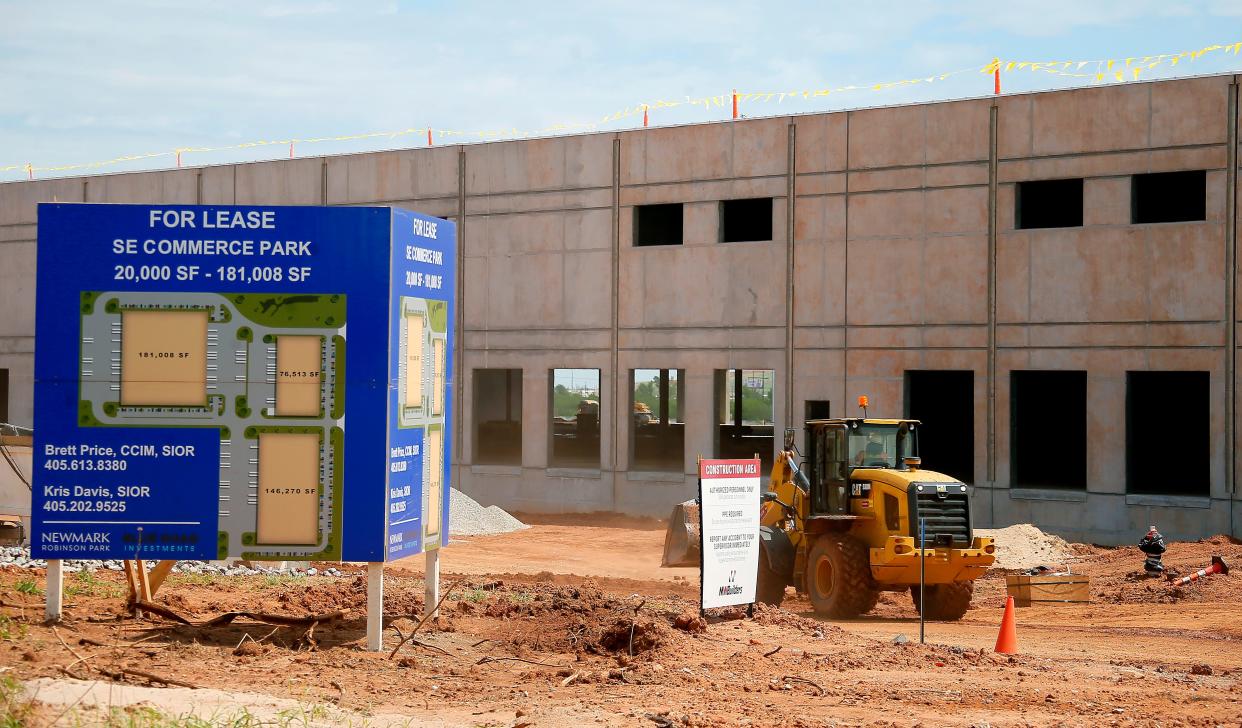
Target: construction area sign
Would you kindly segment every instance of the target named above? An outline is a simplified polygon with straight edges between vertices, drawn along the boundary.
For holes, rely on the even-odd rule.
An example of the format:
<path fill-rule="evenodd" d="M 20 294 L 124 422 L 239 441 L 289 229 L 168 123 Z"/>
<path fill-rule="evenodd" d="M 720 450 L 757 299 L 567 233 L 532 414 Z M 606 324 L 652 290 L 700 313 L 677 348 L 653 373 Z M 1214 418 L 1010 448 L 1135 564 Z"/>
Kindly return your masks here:
<path fill-rule="evenodd" d="M 759 460 L 705 460 L 699 464 L 702 569 L 701 578 L 702 591 L 701 600 L 703 609 L 753 603 L 755 599 L 759 553 L 761 464 Z"/>
<path fill-rule="evenodd" d="M 372 208 L 40 204 L 38 226 L 32 549 L 36 559 L 214 559 L 379 561 L 415 553 L 443 542 L 447 506 L 456 243 L 454 224 L 403 210 Z"/>

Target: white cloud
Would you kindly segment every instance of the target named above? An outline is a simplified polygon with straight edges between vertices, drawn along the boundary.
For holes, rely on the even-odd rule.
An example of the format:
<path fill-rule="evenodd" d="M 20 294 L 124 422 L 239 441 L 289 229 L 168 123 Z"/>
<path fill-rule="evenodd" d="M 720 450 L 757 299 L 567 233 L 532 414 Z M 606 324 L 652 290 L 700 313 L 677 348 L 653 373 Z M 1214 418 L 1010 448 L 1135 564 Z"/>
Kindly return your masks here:
<path fill-rule="evenodd" d="M 1087 2 L 1063 0 L 1008 6 L 977 0 L 953 3 L 911 2 L 679 3 L 513 3 L 373 2 L 232 2 L 179 6 L 135 0 L 105 3 L 0 4 L 0 165 L 28 158 L 47 164 L 176 146 L 220 144 L 249 139 L 346 133 L 432 124 L 439 128 L 536 128 L 569 120 L 592 120 L 640 101 L 743 90 L 786 90 L 872 83 L 982 64 L 998 53 L 1094 58 L 1115 43 L 1161 53 L 1225 39 L 1202 37 L 1217 30 L 1202 8 L 1140 0 Z M 802 102 L 753 107 L 748 113 L 773 113 L 984 92 L 972 78 L 935 87 L 835 96 L 812 107 Z M 656 123 L 703 119 L 702 109 L 655 114 Z"/>
<path fill-rule="evenodd" d="M 1220 16 L 1237 17 L 1242 16 L 1242 3 L 1237 0 L 1212 0 L 1207 5 L 1209 14 Z"/>
<path fill-rule="evenodd" d="M 1020 36 L 1037 37 L 1053 37 L 1084 28 L 1115 29 L 1137 19 L 1157 21 L 1187 17 L 1201 12 L 1196 6 L 1158 0 L 1093 0 L 1086 2 L 1079 0 L 1042 0 L 1036 3 L 997 3 L 986 0 L 966 0 L 953 6 L 962 19 L 962 27 L 968 29 L 991 29 Z"/>
<path fill-rule="evenodd" d="M 310 3 L 306 2 L 296 2 L 292 3 L 277 3 L 261 6 L 260 11 L 261 16 L 275 18 L 299 15 L 320 15 L 338 12 L 338 8 L 334 4 L 327 2 Z"/>

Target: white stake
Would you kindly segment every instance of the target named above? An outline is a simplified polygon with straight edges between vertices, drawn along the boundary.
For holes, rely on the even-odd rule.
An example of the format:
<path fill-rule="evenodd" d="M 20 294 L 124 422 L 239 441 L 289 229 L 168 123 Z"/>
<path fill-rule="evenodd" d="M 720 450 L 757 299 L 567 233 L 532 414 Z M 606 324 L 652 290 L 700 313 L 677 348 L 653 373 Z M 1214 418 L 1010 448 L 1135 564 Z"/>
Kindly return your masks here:
<path fill-rule="evenodd" d="M 383 562 L 368 562 L 367 619 L 367 650 L 372 651 L 378 651 L 382 650 L 383 628 Z"/>
<path fill-rule="evenodd" d="M 425 581 L 425 614 L 429 614 L 433 617 L 438 616 L 436 607 L 440 600 L 439 577 L 439 549 L 434 549 L 426 552 Z"/>
<path fill-rule="evenodd" d="M 62 616 L 63 573 L 61 559 L 49 559 L 47 563 L 46 580 L 46 608 L 45 615 L 48 622 L 59 622 Z"/>

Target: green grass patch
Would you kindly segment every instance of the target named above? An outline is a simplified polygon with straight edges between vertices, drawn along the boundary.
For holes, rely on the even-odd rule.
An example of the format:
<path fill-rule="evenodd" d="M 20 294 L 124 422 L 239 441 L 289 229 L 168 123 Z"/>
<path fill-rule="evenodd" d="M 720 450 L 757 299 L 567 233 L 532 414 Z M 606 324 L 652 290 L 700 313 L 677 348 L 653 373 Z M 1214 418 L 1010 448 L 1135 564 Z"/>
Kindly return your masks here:
<path fill-rule="evenodd" d="M 168 584 L 179 584 L 205 586 L 214 586 L 220 582 L 220 575 L 213 573 L 184 573 L 170 574 L 168 578 Z"/>
<path fill-rule="evenodd" d="M 19 639 L 23 639 L 27 636 L 28 630 L 27 626 L 21 622 L 17 622 L 7 615 L 0 614 L 0 641 L 14 641 Z"/>
<path fill-rule="evenodd" d="M 101 724 L 113 728 L 308 728 L 325 725 L 355 726 L 359 728 L 372 725 L 371 720 L 364 716 L 351 716 L 320 704 L 309 704 L 283 710 L 270 717 L 264 718 L 251 713 L 246 707 L 218 711 L 206 717 L 202 717 L 189 713 L 173 716 L 147 705 L 136 705 L 123 708 L 113 707 Z M 69 724 L 82 724 L 80 719 Z"/>
<path fill-rule="evenodd" d="M 283 728 L 292 724 L 282 721 L 265 721 L 251 713 L 244 707 L 230 713 L 214 714 L 208 717 L 202 717 L 187 713 L 182 715 L 170 715 L 150 706 L 144 705 L 134 705 L 122 708 L 118 707 L 110 708 L 106 719 L 101 722 L 110 728 L 264 728 L 268 726 L 277 726 Z"/>
<path fill-rule="evenodd" d="M 66 582 L 64 589 L 65 595 L 70 597 L 77 596 L 84 596 L 110 598 L 119 598 L 124 593 L 119 585 L 98 579 L 94 572 L 85 570 L 79 572 Z"/>
<path fill-rule="evenodd" d="M 265 588 L 283 587 L 291 585 L 304 583 L 307 578 L 305 574 L 280 573 L 264 574 L 263 584 Z"/>
<path fill-rule="evenodd" d="M 492 592 L 477 588 L 472 588 L 459 591 L 450 596 L 449 601 L 463 601 L 475 603 L 479 603 L 488 600 L 488 595 Z"/>
<path fill-rule="evenodd" d="M 373 725 L 372 719 L 364 715 L 352 714 L 323 704 L 306 702 L 267 716 L 256 715 L 246 707 L 223 707 L 203 716 L 188 712 L 174 715 L 145 704 L 93 708 L 73 705 L 63 708 L 44 705 L 40 707 L 27 693 L 22 683 L 12 675 L 0 674 L 0 728 L 23 728 L 34 725 L 44 725 L 48 716 L 56 716 L 56 725 L 75 726 L 106 726 L 110 728 L 307 728 L 330 725 L 361 728 Z M 412 719 L 404 725 L 412 725 Z"/>
<path fill-rule="evenodd" d="M 34 707 L 33 702 L 26 698 L 25 691 L 21 683 L 10 675 L 0 675 L 0 728 L 22 728 L 34 722 Z"/>

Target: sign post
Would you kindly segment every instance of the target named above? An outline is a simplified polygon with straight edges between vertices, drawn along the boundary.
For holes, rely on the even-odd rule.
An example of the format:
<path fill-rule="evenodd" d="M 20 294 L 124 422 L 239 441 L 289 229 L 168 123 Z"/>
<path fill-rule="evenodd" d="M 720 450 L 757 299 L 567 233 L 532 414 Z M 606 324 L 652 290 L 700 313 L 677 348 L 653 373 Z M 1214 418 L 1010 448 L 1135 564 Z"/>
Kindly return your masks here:
<path fill-rule="evenodd" d="M 59 622 L 62 615 L 63 581 L 63 565 L 61 559 L 49 559 L 47 563 L 46 578 L 46 594 L 45 619 L 50 622 Z"/>
<path fill-rule="evenodd" d="M 383 617 L 383 570 L 384 562 L 367 562 L 367 619 L 366 630 L 367 650 L 372 651 L 382 651 Z"/>
<path fill-rule="evenodd" d="M 701 572 L 701 603 L 703 609 L 754 603 L 756 593 L 759 550 L 760 514 L 760 460 L 756 458 L 752 460 L 699 460 L 699 471 L 702 567 Z"/>
<path fill-rule="evenodd" d="M 49 560 L 48 618 L 60 617 L 59 559 L 177 560 L 344 561 L 369 563 L 369 646 L 379 649 L 383 562 L 437 548 L 447 541 L 455 285 L 456 229 L 449 221 L 394 208 L 87 204 L 40 204 L 38 225 L 32 556 Z M 139 565 L 138 594 L 145 594 L 146 573 Z"/>
<path fill-rule="evenodd" d="M 439 577 L 439 549 L 426 551 L 425 578 L 425 607 L 424 611 L 426 616 L 433 618 L 438 616 L 438 605 L 440 600 Z"/>

